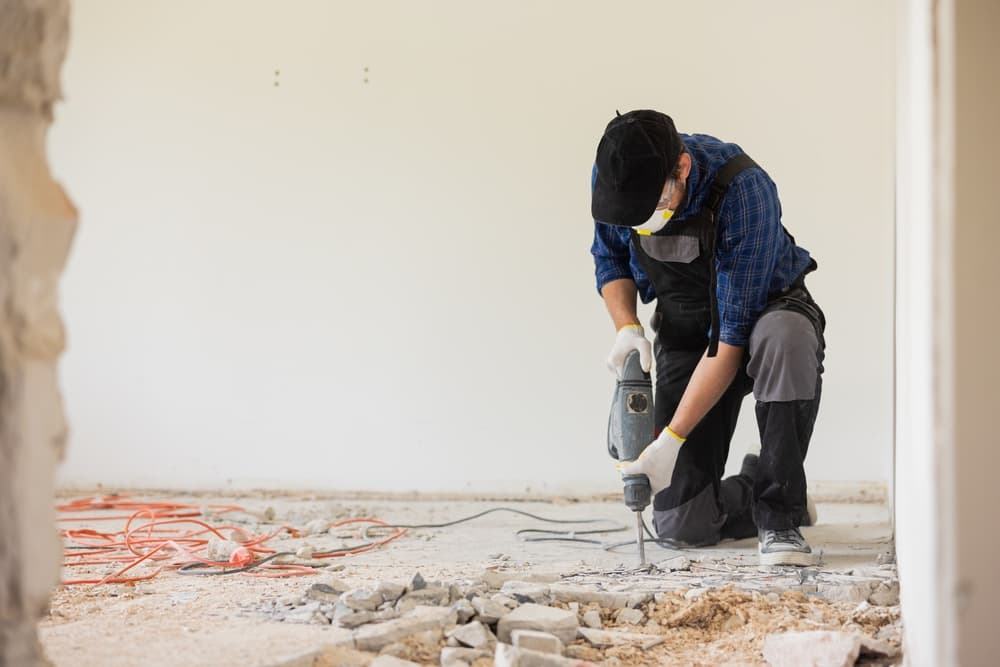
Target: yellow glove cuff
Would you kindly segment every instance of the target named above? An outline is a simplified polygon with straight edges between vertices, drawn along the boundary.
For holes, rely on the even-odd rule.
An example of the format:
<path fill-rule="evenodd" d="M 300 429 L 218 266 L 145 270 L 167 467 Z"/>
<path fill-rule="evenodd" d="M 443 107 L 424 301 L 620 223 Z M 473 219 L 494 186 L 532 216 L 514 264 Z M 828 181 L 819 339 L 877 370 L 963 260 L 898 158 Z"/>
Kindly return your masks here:
<path fill-rule="evenodd" d="M 686 438 L 681 437 L 668 426 L 664 428 L 668 433 L 672 437 L 682 443 L 686 442 Z"/>

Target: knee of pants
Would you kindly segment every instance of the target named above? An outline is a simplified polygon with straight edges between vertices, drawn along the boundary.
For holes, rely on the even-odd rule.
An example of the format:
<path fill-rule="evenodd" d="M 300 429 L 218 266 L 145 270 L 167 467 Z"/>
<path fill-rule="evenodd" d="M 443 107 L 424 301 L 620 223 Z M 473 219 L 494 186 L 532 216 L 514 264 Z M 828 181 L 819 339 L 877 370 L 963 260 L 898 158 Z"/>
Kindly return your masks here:
<path fill-rule="evenodd" d="M 786 310 L 768 312 L 756 323 L 750 335 L 747 372 L 754 382 L 753 392 L 757 400 L 763 402 L 810 400 L 815 397 L 817 381 L 822 369 L 823 349 L 815 329 L 809 319 L 798 312 Z"/>
<path fill-rule="evenodd" d="M 659 538 L 673 542 L 683 546 L 705 546 L 718 543 L 721 538 L 721 529 L 727 517 L 721 512 L 714 488 L 710 485 L 692 499 L 676 507 L 665 509 L 654 509 L 653 514 L 654 527 Z"/>

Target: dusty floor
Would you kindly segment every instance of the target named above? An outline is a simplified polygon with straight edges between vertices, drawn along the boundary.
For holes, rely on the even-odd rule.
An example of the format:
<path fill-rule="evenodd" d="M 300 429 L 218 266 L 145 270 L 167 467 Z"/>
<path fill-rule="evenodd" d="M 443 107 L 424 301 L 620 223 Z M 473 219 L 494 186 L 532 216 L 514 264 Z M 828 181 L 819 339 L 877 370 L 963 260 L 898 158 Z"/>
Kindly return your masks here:
<path fill-rule="evenodd" d="M 642 627 L 629 626 L 606 609 L 600 611 L 607 628 L 663 635 L 664 642 L 648 650 L 625 646 L 599 651 L 580 639 L 568 655 L 606 665 L 688 665 L 763 664 L 761 647 L 767 634 L 783 630 L 852 629 L 899 646 L 898 582 L 892 560 L 887 507 L 879 502 L 819 503 L 819 525 L 803 530 L 815 550 L 823 555 L 815 568 L 760 568 L 756 563 L 756 540 L 729 542 L 717 547 L 678 552 L 647 544 L 647 558 L 655 567 L 638 569 L 634 543 L 612 551 L 595 544 L 523 540 L 516 530 L 554 527 L 513 513 L 496 513 L 449 528 L 417 529 L 375 551 L 323 561 L 314 575 L 269 580 L 240 574 L 217 576 L 184 576 L 172 570 L 133 585 L 114 584 L 63 586 L 54 592 L 50 614 L 39 629 L 47 653 L 57 666 L 180 665 L 238 666 L 339 664 L 328 650 L 351 632 L 335 625 L 294 622 L 292 611 L 313 583 L 328 582 L 358 587 L 389 581 L 408 583 L 418 571 L 424 579 L 464 586 L 484 585 L 499 588 L 506 581 L 555 582 L 593 590 L 657 593 L 656 601 L 642 604 Z M 239 504 L 249 512 L 228 515 L 225 520 L 259 533 L 280 525 L 302 527 L 317 519 L 332 521 L 363 515 L 393 523 L 442 523 L 501 505 L 559 520 L 602 519 L 628 530 L 589 536 L 610 544 L 633 538 L 631 514 L 618 502 L 507 502 L 455 500 L 347 500 L 257 495 L 236 498 L 170 497 L 181 502 Z M 271 540 L 270 547 L 295 552 L 305 544 L 321 551 L 358 543 L 358 536 L 342 530 L 327 534 Z M 64 579 L 107 576 L 117 565 L 65 569 Z M 123 522 L 62 522 L 61 527 L 90 527 L 105 531 L 121 528 Z M 435 645 L 405 656 L 437 662 Z M 145 563 L 129 574 L 152 571 Z M 593 528 L 582 524 L 554 528 Z"/>

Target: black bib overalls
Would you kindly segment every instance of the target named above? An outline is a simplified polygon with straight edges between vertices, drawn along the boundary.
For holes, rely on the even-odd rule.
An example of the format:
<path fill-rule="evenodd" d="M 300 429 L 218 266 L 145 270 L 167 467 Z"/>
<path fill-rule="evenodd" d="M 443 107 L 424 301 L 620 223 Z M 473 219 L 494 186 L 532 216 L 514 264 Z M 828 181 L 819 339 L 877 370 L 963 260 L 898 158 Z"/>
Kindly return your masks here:
<path fill-rule="evenodd" d="M 660 538 L 694 546 L 713 544 L 724 538 L 743 538 L 757 534 L 757 528 L 782 529 L 802 525 L 806 520 L 806 482 L 803 465 L 820 398 L 825 319 L 799 278 L 786 289 L 772 296 L 754 328 L 740 369 L 727 391 L 691 433 L 680 451 L 671 484 L 654 499 L 654 523 Z M 652 323 L 656 364 L 656 419 L 658 431 L 668 424 L 702 355 L 716 355 L 719 327 L 716 294 L 715 257 L 718 215 L 732 179 L 743 170 L 757 165 L 743 153 L 723 165 L 712 180 L 705 205 L 693 217 L 668 223 L 664 229 L 652 235 L 632 234 L 632 248 L 655 289 L 657 301 Z M 756 413 L 761 436 L 761 454 L 756 470 L 745 470 L 738 476 L 722 479 L 742 400 L 753 390 L 758 399 Z"/>

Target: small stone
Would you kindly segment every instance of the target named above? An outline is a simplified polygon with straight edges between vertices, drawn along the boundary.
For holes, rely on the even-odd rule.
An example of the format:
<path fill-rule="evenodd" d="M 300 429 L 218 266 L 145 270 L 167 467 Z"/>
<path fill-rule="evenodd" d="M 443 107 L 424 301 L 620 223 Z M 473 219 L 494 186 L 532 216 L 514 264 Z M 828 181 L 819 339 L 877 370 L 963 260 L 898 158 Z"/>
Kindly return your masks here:
<path fill-rule="evenodd" d="M 686 556 L 681 555 L 662 561 L 656 564 L 659 569 L 669 571 L 685 571 L 690 570 L 691 562 Z"/>
<path fill-rule="evenodd" d="M 462 598 L 452 605 L 452 609 L 456 610 L 457 617 L 457 621 L 460 625 L 468 623 L 476 614 L 476 611 L 469 600 Z"/>
<path fill-rule="evenodd" d="M 438 585 L 426 585 L 423 588 L 407 593 L 399 599 L 396 605 L 397 610 L 401 612 L 405 612 L 417 606 L 436 605 L 441 606 L 449 604 L 451 598 L 449 588 Z"/>
<path fill-rule="evenodd" d="M 315 551 L 314 547 L 310 545 L 305 545 L 296 550 L 296 554 L 295 554 L 297 558 L 304 559 L 311 559 Z"/>
<path fill-rule="evenodd" d="M 335 603 L 339 601 L 339 597 L 344 591 L 344 589 L 339 590 L 333 585 L 326 583 L 315 583 L 306 591 L 306 598 L 326 603 Z"/>
<path fill-rule="evenodd" d="M 341 597 L 341 601 L 350 608 L 359 611 L 375 611 L 383 601 L 381 593 L 368 589 L 355 589 L 344 593 Z"/>
<path fill-rule="evenodd" d="M 517 608 L 500 619 L 498 623 L 497 632 L 500 641 L 509 642 L 513 631 L 519 629 L 527 629 L 547 632 L 558 637 L 566 644 L 571 643 L 576 637 L 578 622 L 576 614 L 566 610 L 536 604 L 528 603 Z"/>
<path fill-rule="evenodd" d="M 288 623 L 306 623 L 329 624 L 330 620 L 320 611 L 320 602 L 312 602 L 289 611 L 284 617 L 284 621 Z"/>
<path fill-rule="evenodd" d="M 584 613 L 582 618 L 583 622 L 588 628 L 599 629 L 603 629 L 603 623 L 601 617 L 600 612 L 595 609 L 590 609 Z"/>
<path fill-rule="evenodd" d="M 567 606 L 571 612 L 579 614 L 580 605 L 578 602 L 574 601 L 573 602 L 569 602 Z"/>
<path fill-rule="evenodd" d="M 480 621 L 491 625 L 497 623 L 501 618 L 507 614 L 509 610 L 503 606 L 490 599 L 481 597 L 474 597 L 471 603 Z"/>
<path fill-rule="evenodd" d="M 449 632 L 448 636 L 455 639 L 461 644 L 470 648 L 481 649 L 488 647 L 495 638 L 490 630 L 479 621 L 477 621 L 464 625 L 458 626 Z"/>
<path fill-rule="evenodd" d="M 858 603 L 868 599 L 872 592 L 873 587 L 870 582 L 860 582 L 847 584 L 833 583 L 822 583 L 817 586 L 817 593 L 829 601 L 838 602 Z"/>
<path fill-rule="evenodd" d="M 410 585 L 410 590 L 413 591 L 422 590 L 420 589 L 426 588 L 427 584 L 422 576 L 418 571 L 413 578 Z"/>
<path fill-rule="evenodd" d="M 621 624 L 638 625 L 642 623 L 645 617 L 644 613 L 637 609 L 627 608 L 618 611 L 616 615 L 616 621 Z"/>
<path fill-rule="evenodd" d="M 329 530 L 330 523 L 327 519 L 316 519 L 306 523 L 301 533 L 304 536 L 324 534 Z"/>
<path fill-rule="evenodd" d="M 495 594 L 490 598 L 494 601 L 510 610 L 515 609 L 519 605 L 518 601 L 511 597 L 500 593 L 502 594 Z"/>
<path fill-rule="evenodd" d="M 684 600 L 693 601 L 699 598 L 707 592 L 707 589 L 701 588 L 693 588 L 689 590 L 684 594 Z"/>
<path fill-rule="evenodd" d="M 371 622 L 376 619 L 375 613 L 370 611 L 356 611 L 347 606 L 341 600 L 335 607 L 332 620 L 342 627 L 352 629 Z"/>
<path fill-rule="evenodd" d="M 565 649 L 563 641 L 558 637 L 549 633 L 531 630 L 519 629 L 511 632 L 511 637 L 513 645 L 519 648 L 533 650 L 546 653 L 562 655 Z"/>

